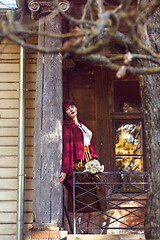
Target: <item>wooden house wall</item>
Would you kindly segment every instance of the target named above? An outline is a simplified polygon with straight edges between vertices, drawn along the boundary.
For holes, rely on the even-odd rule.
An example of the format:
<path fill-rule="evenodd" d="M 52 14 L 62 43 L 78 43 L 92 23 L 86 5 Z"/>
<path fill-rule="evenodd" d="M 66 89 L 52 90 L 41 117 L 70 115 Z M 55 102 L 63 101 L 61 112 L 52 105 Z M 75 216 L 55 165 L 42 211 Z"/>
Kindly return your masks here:
<path fill-rule="evenodd" d="M 19 47 L 8 41 L 4 41 L 0 44 L 3 51 L 0 56 L 0 240 L 3 239 L 12 240 L 16 239 L 16 228 L 17 206 L 17 178 L 18 146 L 18 123 L 19 101 L 19 93 L 17 90 L 19 87 Z M 27 71 L 26 78 L 26 87 L 28 90 L 26 93 L 26 136 L 25 143 L 26 147 L 25 158 L 25 171 L 26 175 L 25 180 L 25 188 L 24 219 L 25 227 L 27 230 L 32 222 L 32 191 L 33 193 L 32 184 L 33 150 L 34 119 L 34 107 L 35 95 L 36 73 L 36 55 L 30 51 L 27 52 L 27 63 L 26 67 Z"/>
<path fill-rule="evenodd" d="M 76 68 L 72 71 L 73 70 L 66 72 L 68 71 L 64 70 L 63 79 L 63 83 L 64 87 L 63 91 L 64 95 L 64 100 L 70 99 L 71 100 L 77 105 L 78 109 L 78 118 L 86 122 L 88 125 L 92 130 L 94 134 L 94 138 L 95 140 L 96 124 L 95 103 L 95 81 L 94 72 L 92 67 L 86 63 L 78 63 Z"/>
<path fill-rule="evenodd" d="M 75 102 L 78 108 L 78 117 L 86 122 L 90 129 L 92 130 L 94 143 L 101 163 L 105 165 L 105 171 L 112 171 L 112 165 L 113 161 L 111 159 L 112 145 L 111 126 L 109 117 L 108 119 L 109 114 L 112 110 L 113 102 L 110 77 L 109 73 L 103 68 L 95 66 L 86 62 L 76 62 L 74 69 L 65 69 L 63 77 L 63 83 L 64 88 L 63 91 L 64 95 L 64 99 L 70 99 Z"/>

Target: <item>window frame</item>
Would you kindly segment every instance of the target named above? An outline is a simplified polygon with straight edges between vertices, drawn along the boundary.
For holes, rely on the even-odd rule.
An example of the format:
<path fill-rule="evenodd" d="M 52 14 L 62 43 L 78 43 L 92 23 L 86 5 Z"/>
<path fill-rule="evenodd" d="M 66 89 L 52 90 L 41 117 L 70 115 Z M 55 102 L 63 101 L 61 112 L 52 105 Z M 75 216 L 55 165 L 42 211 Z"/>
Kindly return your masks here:
<path fill-rule="evenodd" d="M 144 129 L 144 125 L 143 114 L 139 113 L 113 113 L 111 114 L 112 124 L 112 138 L 113 160 L 113 170 L 114 172 L 118 172 L 116 168 L 116 162 L 115 145 L 115 124 L 116 120 L 119 121 L 123 121 L 127 123 L 129 121 L 141 121 L 142 125 L 142 144 L 143 154 L 141 155 L 143 158 L 143 172 L 146 172 L 147 168 L 146 166 L 146 162 L 145 145 Z"/>

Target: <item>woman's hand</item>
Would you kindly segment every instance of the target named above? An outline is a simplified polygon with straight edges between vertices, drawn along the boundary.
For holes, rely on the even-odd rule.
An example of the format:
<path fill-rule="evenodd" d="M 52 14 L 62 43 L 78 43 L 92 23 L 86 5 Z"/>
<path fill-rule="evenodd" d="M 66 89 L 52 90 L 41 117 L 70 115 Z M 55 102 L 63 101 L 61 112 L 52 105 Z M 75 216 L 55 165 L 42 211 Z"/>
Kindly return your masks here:
<path fill-rule="evenodd" d="M 65 179 L 67 175 L 67 173 L 63 172 L 62 171 L 59 177 L 60 184 L 61 183 L 62 183 Z"/>

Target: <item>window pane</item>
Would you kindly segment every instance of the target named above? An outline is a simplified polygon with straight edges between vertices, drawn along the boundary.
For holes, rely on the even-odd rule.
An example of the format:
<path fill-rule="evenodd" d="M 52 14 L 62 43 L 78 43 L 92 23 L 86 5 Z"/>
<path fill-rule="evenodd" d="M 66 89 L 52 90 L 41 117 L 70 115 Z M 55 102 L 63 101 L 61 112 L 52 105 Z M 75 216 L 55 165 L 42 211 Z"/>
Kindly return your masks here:
<path fill-rule="evenodd" d="M 118 155 L 139 155 L 143 154 L 142 141 L 142 123 L 139 121 L 132 122 L 126 123 L 121 122 L 123 121 L 118 121 L 116 122 L 115 137 L 115 154 Z"/>
<path fill-rule="evenodd" d="M 118 81 L 114 82 L 114 111 L 117 112 L 125 112 L 130 113 L 141 112 L 141 100 L 139 87 L 139 83 L 136 81 Z"/>
<path fill-rule="evenodd" d="M 117 187 L 123 191 L 139 191 L 137 190 L 144 187 L 142 183 L 143 183 L 143 175 L 138 174 L 138 172 L 142 172 L 144 171 L 143 164 L 143 148 L 142 127 L 142 121 L 138 120 L 114 120 L 115 132 L 115 167 L 117 172 L 121 172 L 118 179 L 119 183 L 123 183 L 117 186 Z M 135 184 L 131 183 L 135 182 Z"/>
<path fill-rule="evenodd" d="M 139 157 L 128 156 L 124 156 L 126 157 L 116 157 L 116 168 L 118 172 L 139 172 L 143 171 L 143 157 L 137 156 Z"/>

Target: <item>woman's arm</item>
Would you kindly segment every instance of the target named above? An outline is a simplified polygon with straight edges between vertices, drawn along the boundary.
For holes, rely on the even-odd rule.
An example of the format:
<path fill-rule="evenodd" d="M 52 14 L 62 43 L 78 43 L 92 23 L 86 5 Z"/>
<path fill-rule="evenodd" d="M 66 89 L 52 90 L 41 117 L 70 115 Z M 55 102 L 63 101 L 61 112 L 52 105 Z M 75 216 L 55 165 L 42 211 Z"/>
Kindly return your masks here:
<path fill-rule="evenodd" d="M 62 161 L 62 167 L 61 172 L 68 173 L 69 173 L 69 168 L 70 152 L 70 129 L 69 127 L 64 125 L 63 128 L 63 146 Z"/>
<path fill-rule="evenodd" d="M 67 175 L 68 172 L 69 174 L 69 159 L 70 143 L 70 133 L 69 128 L 68 128 L 65 126 L 63 126 L 63 146 L 62 161 L 62 166 L 61 173 L 59 177 L 59 180 L 61 184 L 65 179 Z"/>

